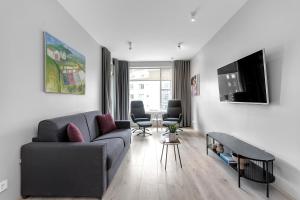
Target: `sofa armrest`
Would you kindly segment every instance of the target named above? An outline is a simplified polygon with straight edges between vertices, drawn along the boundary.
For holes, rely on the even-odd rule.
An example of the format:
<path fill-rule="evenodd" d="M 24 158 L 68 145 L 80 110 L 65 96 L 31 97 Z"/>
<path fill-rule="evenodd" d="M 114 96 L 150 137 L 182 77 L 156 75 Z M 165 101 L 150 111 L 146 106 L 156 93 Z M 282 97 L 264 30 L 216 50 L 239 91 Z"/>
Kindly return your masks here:
<path fill-rule="evenodd" d="M 101 198 L 107 187 L 106 161 L 107 159 L 106 145 L 89 143 L 69 143 L 47 142 L 34 142 L 22 146 L 21 151 L 21 190 L 22 196 L 37 196 L 78 197 L 94 197 Z"/>
<path fill-rule="evenodd" d="M 116 120 L 115 123 L 118 129 L 130 129 L 130 121 L 128 120 Z"/>

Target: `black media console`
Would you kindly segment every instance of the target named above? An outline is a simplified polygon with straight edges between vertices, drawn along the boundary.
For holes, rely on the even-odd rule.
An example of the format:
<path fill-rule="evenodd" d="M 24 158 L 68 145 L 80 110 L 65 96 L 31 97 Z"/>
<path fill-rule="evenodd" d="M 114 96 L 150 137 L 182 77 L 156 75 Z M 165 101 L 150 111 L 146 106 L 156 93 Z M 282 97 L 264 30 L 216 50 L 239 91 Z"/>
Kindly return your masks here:
<path fill-rule="evenodd" d="M 215 153 L 224 160 L 224 155 L 229 155 L 233 154 L 236 159 L 236 162 L 232 161 L 226 163 L 231 167 L 238 172 L 238 185 L 240 188 L 240 179 L 241 177 L 260 183 L 266 184 L 266 196 L 269 197 L 269 183 L 275 182 L 275 177 L 273 173 L 273 161 L 275 160 L 274 156 L 256 147 L 224 133 L 211 132 L 206 134 L 207 152 L 208 155 L 208 149 Z M 220 150 L 225 152 L 221 153 L 219 149 L 215 149 L 217 143 L 225 148 Z"/>

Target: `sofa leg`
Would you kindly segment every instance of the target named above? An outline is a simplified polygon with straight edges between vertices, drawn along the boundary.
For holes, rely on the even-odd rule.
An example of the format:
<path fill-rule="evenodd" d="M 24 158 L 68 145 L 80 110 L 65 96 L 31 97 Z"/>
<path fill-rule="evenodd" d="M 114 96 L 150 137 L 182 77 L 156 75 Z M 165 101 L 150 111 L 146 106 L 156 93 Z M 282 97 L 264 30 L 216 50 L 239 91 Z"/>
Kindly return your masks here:
<path fill-rule="evenodd" d="M 22 198 L 25 199 L 29 198 L 31 196 L 26 195 L 22 195 Z"/>

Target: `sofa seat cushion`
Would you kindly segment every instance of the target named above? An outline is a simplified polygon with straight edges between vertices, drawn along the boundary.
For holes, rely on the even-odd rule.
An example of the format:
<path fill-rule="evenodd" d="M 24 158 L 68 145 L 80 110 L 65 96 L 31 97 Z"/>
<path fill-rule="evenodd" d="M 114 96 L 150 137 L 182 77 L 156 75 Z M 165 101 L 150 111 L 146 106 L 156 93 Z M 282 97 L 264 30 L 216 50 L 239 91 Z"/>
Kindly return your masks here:
<path fill-rule="evenodd" d="M 179 121 L 179 118 L 165 118 L 164 121 Z"/>
<path fill-rule="evenodd" d="M 118 159 L 124 150 L 124 143 L 122 139 L 120 138 L 113 138 L 109 139 L 104 139 L 91 142 L 93 143 L 102 144 L 106 144 L 107 156 L 107 170 L 111 168 Z"/>
<path fill-rule="evenodd" d="M 130 145 L 131 141 L 131 130 L 129 129 L 116 129 L 111 132 L 104 135 L 102 135 L 98 137 L 95 139 L 93 140 L 96 141 L 105 139 L 118 138 L 119 138 L 123 140 L 123 147 L 128 146 Z"/>

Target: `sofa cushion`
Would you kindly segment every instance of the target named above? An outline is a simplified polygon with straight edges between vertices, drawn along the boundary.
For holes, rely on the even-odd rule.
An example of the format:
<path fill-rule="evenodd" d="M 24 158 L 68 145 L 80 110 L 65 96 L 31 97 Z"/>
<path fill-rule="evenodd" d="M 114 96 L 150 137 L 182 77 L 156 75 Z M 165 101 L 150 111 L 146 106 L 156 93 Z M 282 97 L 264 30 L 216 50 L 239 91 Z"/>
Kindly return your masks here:
<path fill-rule="evenodd" d="M 109 113 L 107 114 L 105 114 L 97 116 L 97 119 L 100 131 L 100 134 L 105 134 L 110 132 L 116 129 L 117 128 L 115 123 L 113 119 L 111 114 Z"/>
<path fill-rule="evenodd" d="M 123 146 L 129 146 L 131 142 L 131 130 L 129 129 L 116 129 L 111 132 L 100 136 L 93 140 L 95 141 L 107 139 L 118 138 L 122 139 L 123 143 Z"/>
<path fill-rule="evenodd" d="M 67 127 L 69 123 L 72 123 L 76 125 L 80 130 L 82 134 L 84 139 L 87 143 L 88 142 L 92 141 L 90 139 L 89 130 L 87 125 L 86 120 L 83 114 L 76 114 L 74 115 L 73 115 L 49 119 L 41 121 L 38 126 L 38 141 L 43 142 L 68 142 L 69 140 L 67 133 Z"/>
<path fill-rule="evenodd" d="M 86 120 L 88 127 L 90 133 L 91 141 L 95 139 L 95 138 L 99 136 L 100 132 L 99 134 L 99 128 L 98 123 L 96 117 L 102 114 L 98 111 L 93 111 L 89 112 L 83 113 L 86 119 Z"/>
<path fill-rule="evenodd" d="M 72 142 L 85 142 L 85 141 L 82 134 L 80 130 L 75 124 L 71 123 L 69 123 L 67 127 L 67 131 L 68 137 L 71 143 Z"/>
<path fill-rule="evenodd" d="M 102 144 L 106 144 L 107 156 L 107 169 L 110 169 L 114 164 L 120 156 L 124 150 L 124 144 L 122 139 L 120 138 L 112 138 L 110 139 L 106 139 L 93 141 L 92 143 Z"/>

